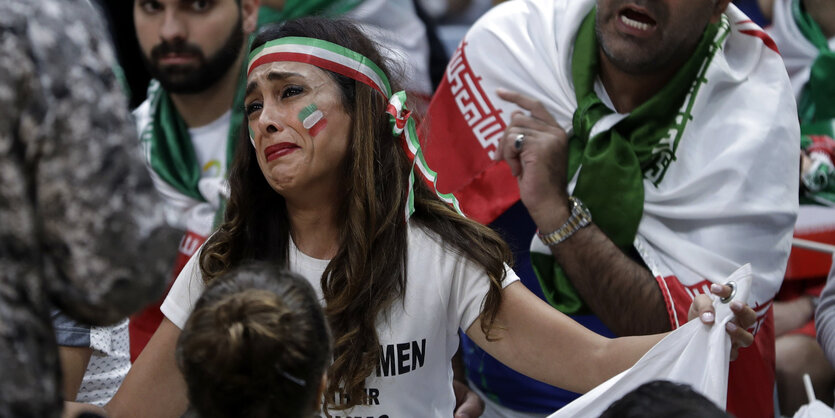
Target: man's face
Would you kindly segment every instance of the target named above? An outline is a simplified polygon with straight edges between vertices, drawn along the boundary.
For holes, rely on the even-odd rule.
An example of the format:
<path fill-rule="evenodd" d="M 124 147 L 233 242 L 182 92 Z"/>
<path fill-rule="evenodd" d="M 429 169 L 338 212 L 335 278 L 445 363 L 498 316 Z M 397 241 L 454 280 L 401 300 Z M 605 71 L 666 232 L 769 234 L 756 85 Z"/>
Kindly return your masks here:
<path fill-rule="evenodd" d="M 168 92 L 178 94 L 191 94 L 205 91 L 215 85 L 230 69 L 236 62 L 244 43 L 244 34 L 241 8 L 235 0 L 135 0 L 134 15 L 135 26 L 144 60 L 152 76 L 157 79 Z"/>
<path fill-rule="evenodd" d="M 661 72 L 684 61 L 692 52 L 708 23 L 717 20 L 727 5 L 727 1 L 721 0 L 598 0 L 598 10 L 595 27 L 598 39 L 604 54 L 619 70 L 631 74 L 650 74 Z"/>

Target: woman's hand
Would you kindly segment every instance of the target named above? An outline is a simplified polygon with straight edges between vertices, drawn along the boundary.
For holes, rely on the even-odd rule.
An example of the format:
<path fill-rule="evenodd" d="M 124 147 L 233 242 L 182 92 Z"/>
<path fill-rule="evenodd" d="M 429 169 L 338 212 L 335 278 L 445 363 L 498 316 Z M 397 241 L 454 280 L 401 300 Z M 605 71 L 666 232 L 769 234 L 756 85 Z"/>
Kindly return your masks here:
<path fill-rule="evenodd" d="M 732 361 L 737 358 L 740 347 L 747 347 L 751 345 L 754 339 L 753 334 L 747 331 L 756 321 L 756 314 L 749 306 L 738 301 L 734 301 L 729 305 L 736 318 L 726 324 L 726 330 L 731 337 L 732 345 L 730 360 Z M 699 294 L 694 300 L 690 307 L 688 315 L 688 321 L 698 317 L 703 323 L 712 324 L 715 320 L 715 313 L 713 307 L 711 298 L 705 294 Z M 712 294 L 723 298 L 730 295 L 732 289 L 728 286 L 716 284 L 712 284 L 710 289 Z"/>

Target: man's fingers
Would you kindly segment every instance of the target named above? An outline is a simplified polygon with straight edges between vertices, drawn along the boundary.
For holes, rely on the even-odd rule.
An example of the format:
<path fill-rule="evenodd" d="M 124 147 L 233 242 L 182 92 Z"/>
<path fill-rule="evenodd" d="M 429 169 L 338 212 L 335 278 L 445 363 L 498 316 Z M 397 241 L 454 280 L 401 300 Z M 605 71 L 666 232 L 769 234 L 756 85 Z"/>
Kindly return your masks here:
<path fill-rule="evenodd" d="M 500 144 L 499 155 L 499 160 L 504 159 L 508 164 L 510 166 L 512 175 L 520 176 L 522 167 L 519 158 L 519 150 L 515 150 L 515 142 L 517 137 L 521 134 L 523 134 L 523 130 L 516 128 L 508 128 Z"/>
<path fill-rule="evenodd" d="M 543 121 L 525 113 L 520 111 L 514 111 L 510 119 L 510 126 L 537 131 L 548 131 L 554 129 L 555 125 L 549 125 Z"/>
<path fill-rule="evenodd" d="M 554 124 L 556 123 L 551 115 L 547 111 L 541 102 L 524 94 L 502 88 L 498 88 L 496 91 L 499 98 L 517 105 L 523 109 L 529 111 L 532 116 L 545 122 L 548 124 Z"/>

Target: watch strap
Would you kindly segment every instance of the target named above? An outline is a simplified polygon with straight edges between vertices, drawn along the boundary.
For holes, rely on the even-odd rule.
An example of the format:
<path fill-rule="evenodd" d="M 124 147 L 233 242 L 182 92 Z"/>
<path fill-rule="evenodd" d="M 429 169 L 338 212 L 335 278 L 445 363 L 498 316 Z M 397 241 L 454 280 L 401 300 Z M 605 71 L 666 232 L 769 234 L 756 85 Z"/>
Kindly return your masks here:
<path fill-rule="evenodd" d="M 589 211 L 578 198 L 571 196 L 569 200 L 571 211 L 569 217 L 563 225 L 555 231 L 545 234 L 537 232 L 537 235 L 544 245 L 551 247 L 554 246 L 566 240 L 579 230 L 584 227 L 590 224 L 592 219 Z"/>

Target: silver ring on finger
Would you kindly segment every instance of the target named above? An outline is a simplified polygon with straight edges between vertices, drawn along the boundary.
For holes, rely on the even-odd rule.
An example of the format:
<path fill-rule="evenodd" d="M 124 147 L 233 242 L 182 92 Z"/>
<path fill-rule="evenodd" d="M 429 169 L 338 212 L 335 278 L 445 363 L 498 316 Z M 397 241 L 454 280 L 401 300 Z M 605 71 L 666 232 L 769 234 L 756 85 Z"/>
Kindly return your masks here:
<path fill-rule="evenodd" d="M 514 143 L 514 147 L 517 151 L 521 151 L 523 147 L 525 140 L 525 134 L 523 133 L 519 133 L 515 138 Z"/>

